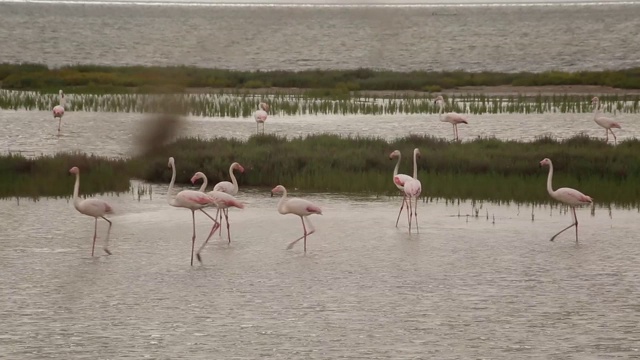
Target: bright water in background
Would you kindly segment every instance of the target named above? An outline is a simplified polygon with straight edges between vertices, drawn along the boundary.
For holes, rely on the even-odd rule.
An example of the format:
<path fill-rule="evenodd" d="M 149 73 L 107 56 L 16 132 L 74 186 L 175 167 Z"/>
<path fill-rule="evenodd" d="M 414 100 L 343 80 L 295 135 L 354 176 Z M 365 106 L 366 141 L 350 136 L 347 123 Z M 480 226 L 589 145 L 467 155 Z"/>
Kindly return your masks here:
<path fill-rule="evenodd" d="M 0 234 L 0 319 L 0 359 L 142 358 L 165 359 L 252 359 L 256 358 L 299 359 L 359 358 L 374 359 L 526 359 L 631 359 L 640 357 L 640 314 L 636 210 L 596 208 L 593 217 L 588 209 L 579 210 L 581 241 L 576 245 L 571 230 L 552 243 L 548 238 L 570 222 L 570 216 L 556 208 L 478 203 L 478 219 L 471 203 L 419 203 L 420 234 L 409 235 L 404 216 L 398 229 L 393 226 L 401 199 L 302 194 L 322 207 L 325 215 L 310 217 L 318 232 L 309 237 L 307 256 L 300 246 L 285 251 L 286 245 L 302 233 L 299 218 L 279 215 L 275 209 L 278 199 L 269 197 L 268 191 L 241 191 L 238 197 L 247 203 L 246 210 L 230 210 L 233 238 L 230 246 L 216 235 L 203 252 L 204 265 L 189 266 L 191 227 L 189 210 L 172 208 L 165 201 L 166 185 L 160 185 L 138 201 L 132 194 L 105 196 L 119 213 L 112 217 L 111 257 L 102 256 L 101 245 L 107 227 L 100 223 L 96 258 L 90 258 L 93 219 L 77 213 L 68 199 L 44 199 L 38 202 L 9 200 L 0 201 L 3 230 Z M 211 228 L 209 219 L 197 213 L 198 246 Z"/>
<path fill-rule="evenodd" d="M 325 7 L 305 6 L 281 6 L 222 6 L 216 1 L 203 2 L 175 1 L 185 6 L 133 6 L 131 1 L 122 1 L 125 5 L 115 5 L 99 1 L 70 2 L 12 3 L 0 1 L 0 62 L 31 62 L 58 65 L 82 63 L 113 65 L 182 65 L 249 70 L 261 69 L 268 70 L 336 69 L 364 67 L 406 71 L 410 70 L 525 71 L 601 69 L 640 66 L 640 3 L 634 1 L 615 4 L 604 2 L 579 4 L 563 2 L 523 6 L 521 2 L 500 1 L 501 6 L 446 4 L 439 6 L 423 1 L 421 6 L 398 6 L 408 2 L 378 1 L 392 6 Z M 285 1 L 300 5 L 301 1 Z"/>

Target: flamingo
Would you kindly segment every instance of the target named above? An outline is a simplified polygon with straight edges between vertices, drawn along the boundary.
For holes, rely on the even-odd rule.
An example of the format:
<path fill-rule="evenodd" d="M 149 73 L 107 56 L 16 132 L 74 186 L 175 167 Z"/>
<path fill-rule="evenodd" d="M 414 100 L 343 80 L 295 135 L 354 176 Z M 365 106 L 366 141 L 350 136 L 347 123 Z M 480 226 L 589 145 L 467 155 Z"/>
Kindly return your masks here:
<path fill-rule="evenodd" d="M 170 206 L 179 207 L 190 209 L 192 213 L 193 232 L 192 241 L 191 262 L 191 266 L 193 266 L 193 257 L 196 237 L 195 224 L 195 211 L 199 210 L 211 219 L 214 223 L 214 229 L 220 227 L 220 225 L 216 220 L 203 210 L 206 207 L 213 205 L 215 206 L 215 199 L 208 195 L 200 191 L 188 190 L 182 190 L 172 199 L 171 194 L 176 178 L 176 174 L 175 161 L 173 157 L 169 157 L 168 165 L 172 170 L 172 176 L 167 193 L 167 200 Z M 198 254 L 198 258 L 200 261 L 200 257 Z"/>
<path fill-rule="evenodd" d="M 105 220 L 109 225 L 106 238 L 103 249 L 108 255 L 112 254 L 108 248 L 109 235 L 112 224 L 113 223 L 104 216 L 108 214 L 113 214 L 113 208 L 106 201 L 98 199 L 92 198 L 80 200 L 78 193 L 79 193 L 80 177 L 80 171 L 78 167 L 72 167 L 69 172 L 76 175 L 76 177 L 73 194 L 73 201 L 75 209 L 82 214 L 89 216 L 94 217 L 95 221 L 94 230 L 93 242 L 91 255 L 93 258 L 97 234 L 97 222 L 99 217 Z"/>
<path fill-rule="evenodd" d="M 417 176 L 417 158 L 420 158 L 421 155 L 417 147 L 414 151 L 414 176 L 405 182 L 403 191 L 408 202 L 409 220 L 409 232 L 411 232 L 411 218 L 413 214 L 416 222 L 416 229 L 418 233 L 419 231 L 417 219 L 417 207 L 418 199 L 421 193 L 421 183 Z M 412 200 L 415 199 L 415 204 L 412 209 Z"/>
<path fill-rule="evenodd" d="M 271 197 L 275 194 L 282 193 L 282 196 L 277 206 L 278 212 L 283 215 L 288 214 L 293 214 L 299 216 L 302 222 L 304 232 L 302 237 L 295 240 L 288 245 L 286 249 L 290 249 L 299 241 L 304 239 L 304 251 L 306 254 L 306 242 L 307 236 L 312 234 L 316 231 L 308 218 L 309 215 L 314 214 L 322 215 L 322 211 L 321 208 L 309 201 L 298 198 L 291 198 L 287 199 L 287 191 L 285 187 L 281 185 L 278 185 L 271 190 Z M 305 224 L 305 219 L 307 222 L 311 231 L 308 232 Z"/>
<path fill-rule="evenodd" d="M 399 166 L 401 159 L 401 152 L 398 150 L 394 150 L 389 156 L 390 161 L 397 156 L 398 160 L 394 169 L 393 178 L 394 185 L 403 193 L 403 202 L 400 209 L 397 219 L 396 223 L 396 227 L 397 227 L 400 215 L 406 203 L 407 198 L 404 192 L 404 184 L 413 178 L 409 176 L 404 174 L 398 174 Z M 417 147 L 414 151 L 414 164 L 416 164 L 415 158 L 420 155 Z M 414 179 L 417 175 L 417 170 L 414 165 Z M 407 203 L 407 208 L 409 206 Z M 408 218 L 409 222 L 411 220 Z"/>
<path fill-rule="evenodd" d="M 545 157 L 540 163 L 540 167 L 547 164 L 549 167 L 549 172 L 547 182 L 547 191 L 552 198 L 571 207 L 574 222 L 570 225 L 554 235 L 549 241 L 553 241 L 560 234 L 571 227 L 575 226 L 576 234 L 576 242 L 578 242 L 578 222 L 575 210 L 575 207 L 593 203 L 593 199 L 591 197 L 584 194 L 579 191 L 572 188 L 560 188 L 554 191 L 552 187 L 553 166 L 551 160 Z"/>
<path fill-rule="evenodd" d="M 444 114 L 444 119 L 443 116 L 444 104 L 445 104 L 444 100 L 442 96 L 437 96 L 435 102 L 440 108 L 439 113 L 439 117 L 440 121 L 449 123 L 453 125 L 454 138 L 455 142 L 459 140 L 458 135 L 457 125 L 461 123 L 468 124 L 467 120 L 459 114 L 455 112 L 451 112 Z"/>
<path fill-rule="evenodd" d="M 230 225 L 228 219 L 228 212 L 224 212 L 230 207 L 236 207 L 241 209 L 245 208 L 243 204 L 231 195 L 221 191 L 214 190 L 205 194 L 213 199 L 213 206 L 217 207 L 216 220 L 220 214 L 221 217 L 220 210 L 225 216 L 227 226 L 228 238 L 228 242 L 231 243 L 230 232 Z M 199 191 L 204 192 L 208 180 L 205 174 L 201 172 L 196 172 L 191 179 L 191 182 L 195 184 L 198 179 L 203 179 L 203 184 Z M 216 222 L 205 242 L 197 252 L 197 258 L 201 262 L 199 254 L 216 230 L 220 228 L 221 222 Z"/>
<path fill-rule="evenodd" d="M 59 105 L 56 105 L 53 109 L 53 113 L 54 121 L 56 117 L 57 118 L 59 119 L 58 132 L 59 134 L 60 132 L 61 124 L 61 120 L 63 116 L 65 111 L 64 107 L 66 102 L 64 94 L 62 90 L 59 90 Z"/>
<path fill-rule="evenodd" d="M 244 169 L 239 163 L 235 162 L 231 164 L 229 170 L 229 174 L 232 182 L 227 181 L 223 181 L 219 182 L 214 186 L 213 191 L 221 191 L 228 194 L 233 195 L 237 195 L 238 191 L 238 184 L 235 176 L 233 170 L 236 169 L 242 173 L 244 172 Z M 222 210 L 226 217 L 228 215 L 228 209 L 226 208 Z M 221 212 L 219 222 L 222 223 L 222 214 Z M 219 235 L 222 236 L 222 232 L 219 232 Z M 202 187 L 200 191 L 203 191 Z"/>
<path fill-rule="evenodd" d="M 264 102 L 260 102 L 262 103 L 259 103 L 258 109 L 254 114 L 254 118 L 256 122 L 257 126 L 257 135 L 259 131 L 259 124 L 262 124 L 262 134 L 264 134 L 264 123 L 266 122 L 268 114 L 269 109 L 269 105 Z"/>
<path fill-rule="evenodd" d="M 594 105 L 594 121 L 601 127 L 605 129 L 606 137 L 606 143 L 609 139 L 608 134 L 610 131 L 614 138 L 614 144 L 617 144 L 617 140 L 616 136 L 612 130 L 612 128 L 616 128 L 621 129 L 620 123 L 610 118 L 599 116 L 599 111 L 600 103 L 598 97 L 592 97 L 592 105 Z"/>

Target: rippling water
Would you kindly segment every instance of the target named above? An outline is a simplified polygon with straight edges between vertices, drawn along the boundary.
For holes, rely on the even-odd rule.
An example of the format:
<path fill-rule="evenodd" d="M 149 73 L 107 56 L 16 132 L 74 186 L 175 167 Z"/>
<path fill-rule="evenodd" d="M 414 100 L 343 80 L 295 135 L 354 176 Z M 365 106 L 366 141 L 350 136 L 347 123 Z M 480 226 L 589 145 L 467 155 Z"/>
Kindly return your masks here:
<path fill-rule="evenodd" d="M 23 111 L 0 111 L 0 128 L 4 129 L 0 136 L 0 151 L 26 151 L 28 155 L 47 154 L 63 151 L 77 150 L 104 156 L 130 156 L 135 150 L 136 136 L 142 129 L 146 115 L 129 113 L 67 112 L 63 119 L 62 136 L 56 136 L 58 122 L 51 119 L 51 112 Z M 266 132 L 289 136 L 297 136 L 322 133 L 384 137 L 389 140 L 412 133 L 427 134 L 438 137 L 454 138 L 451 124 L 440 122 L 435 114 L 418 115 L 375 115 L 271 116 L 265 126 Z M 604 139 L 604 130 L 593 121 L 593 115 L 588 113 L 546 113 L 542 114 L 496 114 L 468 115 L 469 125 L 459 125 L 459 135 L 463 141 L 473 139 L 479 136 L 529 141 L 540 135 L 551 135 L 561 139 L 574 136 L 580 132 Z M 246 138 L 255 133 L 256 125 L 253 118 L 222 118 L 188 117 L 181 135 L 207 138 L 216 136 Z M 637 114 L 622 114 L 614 116 L 624 128 L 615 130 L 618 141 L 636 137 L 640 130 Z"/>
<path fill-rule="evenodd" d="M 0 335 L 0 357 L 13 359 L 74 358 L 266 358 L 301 359 L 354 358 L 386 359 L 553 358 L 573 359 L 633 358 L 640 354 L 638 257 L 636 211 L 597 208 L 593 217 L 587 208 L 579 211 L 581 242 L 576 244 L 570 232 L 551 244 L 548 237 L 570 222 L 570 215 L 548 207 L 531 208 L 483 203 L 478 218 L 465 216 L 474 213 L 472 204 L 419 203 L 420 234 L 409 235 L 405 224 L 393 227 L 400 199 L 335 196 L 326 194 L 302 195 L 323 207 L 324 215 L 311 217 L 318 232 L 309 238 L 307 256 L 300 246 L 285 251 L 285 246 L 302 232 L 297 217 L 279 215 L 275 209 L 277 198 L 270 198 L 267 191 L 241 191 L 239 197 L 248 203 L 244 211 L 230 211 L 233 239 L 231 245 L 216 236 L 203 252 L 204 265 L 189 266 L 191 228 L 189 211 L 166 205 L 166 185 L 153 187 L 153 196 L 135 200 L 131 194 L 104 197 L 116 208 L 110 246 L 114 256 L 90 258 L 93 220 L 76 212 L 68 200 L 0 201 L 2 228 L 0 235 L 0 312 L 4 331 Z M 200 214 L 196 216 L 199 245 L 210 228 L 208 219 Z M 103 237 L 106 227 L 101 222 L 98 233 Z"/>
<path fill-rule="evenodd" d="M 593 3 L 535 6 L 389 6 L 383 7 L 225 6 L 184 2 L 182 6 L 124 5 L 108 4 L 0 3 L 0 62 L 34 62 L 55 65 L 83 63 L 114 65 L 183 65 L 250 70 L 296 70 L 320 68 L 331 69 L 364 67 L 403 70 L 532 71 L 640 67 L 640 2 L 621 4 Z"/>

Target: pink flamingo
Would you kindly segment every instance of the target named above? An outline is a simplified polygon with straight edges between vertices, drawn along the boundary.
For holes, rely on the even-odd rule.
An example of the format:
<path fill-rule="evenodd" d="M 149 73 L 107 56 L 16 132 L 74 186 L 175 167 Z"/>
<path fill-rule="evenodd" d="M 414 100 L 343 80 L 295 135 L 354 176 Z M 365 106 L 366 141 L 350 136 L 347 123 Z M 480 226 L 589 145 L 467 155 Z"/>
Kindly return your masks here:
<path fill-rule="evenodd" d="M 75 185 L 74 186 L 73 198 L 74 208 L 82 214 L 89 216 L 94 217 L 95 221 L 94 230 L 93 242 L 91 256 L 94 257 L 94 251 L 97 235 L 97 226 L 98 216 L 109 223 L 109 225 L 105 242 L 103 249 L 108 255 L 112 254 L 108 248 L 109 235 L 112 224 L 113 223 L 104 216 L 108 214 L 113 214 L 113 208 L 105 201 L 99 199 L 91 198 L 83 200 L 80 200 L 78 193 L 79 193 L 80 177 L 80 171 L 78 167 L 72 167 L 69 172 L 76 175 Z"/>
<path fill-rule="evenodd" d="M 264 134 L 264 123 L 266 122 L 268 114 L 269 109 L 269 105 L 265 102 L 261 102 L 260 104 L 259 102 L 259 108 L 254 114 L 254 118 L 257 124 L 257 134 L 259 131 L 259 124 L 262 124 L 262 134 Z"/>
<path fill-rule="evenodd" d="M 204 193 L 199 191 L 189 190 L 181 190 L 173 199 L 171 196 L 176 177 L 175 159 L 172 157 L 169 158 L 168 166 L 172 169 L 172 176 L 167 193 L 167 200 L 170 206 L 179 207 L 190 209 L 192 213 L 193 232 L 192 241 L 191 262 L 191 266 L 193 266 L 193 258 L 196 235 L 195 224 L 195 211 L 199 210 L 211 219 L 214 223 L 214 228 L 221 225 L 216 220 L 203 210 L 206 207 L 213 205 L 215 206 L 215 199 Z"/>
<path fill-rule="evenodd" d="M 404 184 L 404 193 L 406 198 L 408 202 L 409 220 L 409 232 L 411 232 L 411 218 L 413 214 L 416 222 L 416 228 L 417 232 L 419 232 L 417 216 L 417 207 L 418 199 L 421 193 L 421 183 L 417 177 L 417 158 L 421 158 L 421 155 L 418 148 L 414 148 L 414 177 L 408 180 Z M 412 208 L 412 200 L 415 199 L 415 204 Z"/>
<path fill-rule="evenodd" d="M 61 127 L 61 120 L 63 116 L 65 111 L 64 107 L 66 102 L 64 94 L 62 90 L 59 90 L 59 105 L 56 105 L 53 109 L 53 113 L 54 121 L 56 117 L 57 118 L 59 119 L 58 132 L 59 134 Z"/>
<path fill-rule="evenodd" d="M 609 133 L 610 131 L 614 138 L 614 144 L 617 144 L 617 140 L 616 136 L 612 130 L 612 128 L 616 128 L 621 129 L 620 123 L 610 118 L 599 116 L 600 104 L 598 97 L 592 97 L 592 105 L 594 105 L 594 121 L 601 127 L 605 129 L 606 137 L 606 143 L 609 139 Z"/>
<path fill-rule="evenodd" d="M 444 100 L 442 96 L 437 96 L 434 102 L 439 105 L 440 108 L 439 113 L 439 117 L 440 121 L 449 123 L 453 125 L 454 138 L 455 142 L 459 140 L 458 136 L 458 132 L 457 125 L 463 123 L 468 124 L 467 119 L 455 112 L 451 112 L 444 114 L 444 119 L 443 116 L 444 104 L 445 104 Z"/>
<path fill-rule="evenodd" d="M 236 169 L 243 174 L 244 169 L 239 163 L 235 162 L 230 165 L 229 171 L 231 182 L 227 181 L 223 181 L 219 182 L 214 186 L 213 191 L 221 191 L 231 195 L 237 195 L 238 191 L 238 184 L 235 176 L 233 170 Z M 228 217 L 228 209 L 226 208 L 222 210 L 226 217 Z M 219 222 L 222 223 L 222 212 L 220 215 Z M 222 232 L 220 230 L 219 235 L 222 236 Z"/>
<path fill-rule="evenodd" d="M 593 203 L 593 199 L 589 196 L 585 195 L 579 191 L 572 188 L 560 188 L 554 191 L 552 187 L 553 166 L 551 160 L 545 157 L 540 163 L 540 167 L 547 165 L 549 166 L 549 170 L 547 182 L 547 190 L 550 196 L 554 199 L 570 206 L 572 213 L 573 223 L 554 235 L 549 241 L 553 241 L 561 233 L 574 226 L 576 231 L 576 242 L 578 242 L 578 222 L 575 210 L 575 207 Z"/>
<path fill-rule="evenodd" d="M 224 214 L 226 219 L 228 236 L 228 242 L 231 243 L 230 232 L 230 225 L 228 219 L 228 212 L 224 212 L 230 207 L 235 207 L 243 209 L 245 205 L 231 195 L 221 191 L 214 190 L 205 194 L 213 199 L 213 205 L 217 208 L 216 219 Z M 203 179 L 203 184 L 199 191 L 203 192 L 208 181 L 205 174 L 201 172 L 196 172 L 191 179 L 191 182 L 195 184 L 198 179 Z M 199 254 L 216 230 L 220 228 L 220 223 L 216 222 L 213 227 L 208 237 L 197 253 L 198 260 L 200 261 L 200 256 Z M 222 209 L 222 215 L 220 213 Z"/>
<path fill-rule="evenodd" d="M 299 241 L 304 239 L 304 251 L 306 254 L 306 242 L 307 236 L 313 234 L 315 231 L 312 224 L 308 218 L 309 215 L 314 214 L 322 215 L 322 211 L 321 208 L 309 201 L 298 198 L 291 198 L 287 199 L 287 191 L 285 187 L 280 184 L 271 190 L 271 195 L 281 193 L 283 194 L 277 206 L 278 212 L 283 215 L 288 214 L 293 214 L 299 216 L 301 219 L 303 227 L 303 236 L 295 240 L 288 245 L 286 249 L 290 249 Z M 305 224 L 305 219 L 307 222 L 311 231 L 308 232 Z"/>
<path fill-rule="evenodd" d="M 397 227 L 400 215 L 407 201 L 406 196 L 404 192 L 404 184 L 417 176 L 416 157 L 420 157 L 419 149 L 415 148 L 413 156 L 414 156 L 414 176 L 413 178 L 407 175 L 403 174 L 398 174 L 399 166 L 401 159 L 401 152 L 398 150 L 394 150 L 389 156 L 390 161 L 397 156 L 398 160 L 394 169 L 393 178 L 394 185 L 402 192 L 403 196 L 403 202 L 400 209 L 397 219 L 396 223 L 396 227 Z M 407 203 L 407 210 L 409 205 Z M 409 215 L 408 211 L 407 213 L 408 217 Z M 410 218 L 407 219 L 410 221 Z"/>

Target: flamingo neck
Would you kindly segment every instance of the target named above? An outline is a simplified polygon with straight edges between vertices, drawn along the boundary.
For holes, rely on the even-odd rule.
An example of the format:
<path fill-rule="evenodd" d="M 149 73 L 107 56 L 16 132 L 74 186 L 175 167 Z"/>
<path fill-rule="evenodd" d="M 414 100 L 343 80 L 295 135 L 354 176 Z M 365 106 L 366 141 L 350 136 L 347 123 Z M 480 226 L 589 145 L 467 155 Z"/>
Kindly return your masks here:
<path fill-rule="evenodd" d="M 237 193 L 238 189 L 238 185 L 237 180 L 234 174 L 233 167 L 233 165 L 231 165 L 229 169 L 230 178 L 233 186 L 234 192 Z"/>
<path fill-rule="evenodd" d="M 442 118 L 442 116 L 444 108 L 444 104 L 441 102 L 439 102 L 439 120 L 441 121 L 445 121 Z"/>
<path fill-rule="evenodd" d="M 282 195 L 282 196 L 278 203 L 278 212 L 281 214 L 286 214 L 286 205 L 287 191 L 288 190 L 284 189 Z"/>
<path fill-rule="evenodd" d="M 169 187 L 167 191 L 167 200 L 169 204 L 173 206 L 174 202 L 174 201 L 171 195 L 175 181 L 176 177 L 176 173 L 175 164 L 172 164 L 171 169 L 172 167 L 172 177 L 170 182 Z"/>
<path fill-rule="evenodd" d="M 204 192 L 208 184 L 208 179 L 204 173 L 202 175 L 203 182 L 199 190 L 200 192 Z"/>
<path fill-rule="evenodd" d="M 598 116 L 599 111 L 600 109 L 600 105 L 599 101 L 596 101 L 594 108 L 594 118 L 595 120 Z"/>
<path fill-rule="evenodd" d="M 59 94 L 59 105 L 63 107 L 65 106 L 66 101 L 64 95 L 65 94 Z"/>
<path fill-rule="evenodd" d="M 417 179 L 417 153 L 418 152 L 414 151 L 413 160 L 413 178 L 416 179 Z"/>
<path fill-rule="evenodd" d="M 393 176 L 395 177 L 398 173 L 399 169 L 399 165 L 401 161 L 401 154 L 399 154 L 398 157 L 398 159 L 394 169 Z"/>
<path fill-rule="evenodd" d="M 553 168 L 553 166 L 551 162 L 549 164 L 549 170 L 547 182 L 547 189 L 548 193 L 552 196 L 554 195 L 554 191 L 552 187 Z"/>
<path fill-rule="evenodd" d="M 74 186 L 73 197 L 74 208 L 79 209 L 80 201 L 79 195 L 80 175 L 79 173 L 76 173 L 76 178 Z"/>

